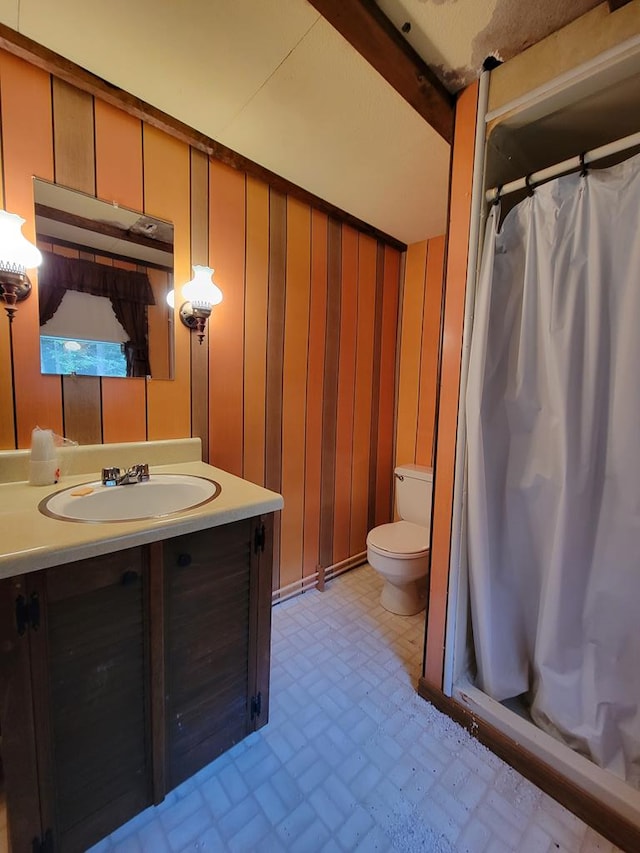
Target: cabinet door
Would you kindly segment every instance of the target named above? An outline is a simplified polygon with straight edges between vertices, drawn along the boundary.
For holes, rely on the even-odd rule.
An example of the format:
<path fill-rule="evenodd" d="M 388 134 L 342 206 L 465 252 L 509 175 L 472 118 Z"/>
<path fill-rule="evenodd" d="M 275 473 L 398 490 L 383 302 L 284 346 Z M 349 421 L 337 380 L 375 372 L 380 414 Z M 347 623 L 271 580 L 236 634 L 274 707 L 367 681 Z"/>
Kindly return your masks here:
<path fill-rule="evenodd" d="M 41 628 L 30 633 L 34 702 L 42 781 L 41 794 L 43 814 L 49 813 L 56 829 L 57 851 L 82 851 L 152 803 L 149 735 L 147 588 L 146 550 L 136 548 L 47 570 L 29 577 L 32 589 L 41 600 Z"/>
<path fill-rule="evenodd" d="M 164 544 L 165 578 L 165 626 L 166 754 L 167 788 L 171 789 L 247 735 L 251 729 L 250 678 L 255 669 L 249 658 L 254 642 L 250 603 L 255 521 L 250 519 L 168 540 Z"/>
<path fill-rule="evenodd" d="M 27 851 L 43 836 L 39 798 L 29 652 L 29 634 L 23 623 L 18 629 L 18 612 L 24 613 L 28 599 L 25 577 L 0 580 L 0 730 L 2 734 L 0 752 L 0 850 Z"/>

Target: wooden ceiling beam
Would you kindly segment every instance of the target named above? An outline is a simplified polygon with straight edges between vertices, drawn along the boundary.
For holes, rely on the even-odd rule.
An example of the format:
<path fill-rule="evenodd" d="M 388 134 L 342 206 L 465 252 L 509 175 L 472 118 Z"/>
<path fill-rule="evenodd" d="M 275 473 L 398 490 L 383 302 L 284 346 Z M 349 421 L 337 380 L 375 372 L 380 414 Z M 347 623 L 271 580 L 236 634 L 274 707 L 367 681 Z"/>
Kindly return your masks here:
<path fill-rule="evenodd" d="M 450 145 L 453 137 L 454 99 L 434 73 L 391 22 L 373 0 L 308 0 L 311 4 Z"/>
<path fill-rule="evenodd" d="M 131 231 L 127 228 L 121 228 L 116 225 L 91 219 L 80 215 L 35 202 L 34 207 L 36 216 L 88 231 L 94 232 L 111 238 L 131 243 L 170 254 L 173 254 L 173 243 L 149 238 Z"/>

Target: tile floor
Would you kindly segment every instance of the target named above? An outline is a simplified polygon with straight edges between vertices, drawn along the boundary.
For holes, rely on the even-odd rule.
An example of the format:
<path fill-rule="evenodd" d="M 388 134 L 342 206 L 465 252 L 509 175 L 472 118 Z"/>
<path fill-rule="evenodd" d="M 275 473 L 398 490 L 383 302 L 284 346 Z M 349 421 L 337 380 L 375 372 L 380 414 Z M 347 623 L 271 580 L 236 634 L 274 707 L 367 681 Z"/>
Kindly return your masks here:
<path fill-rule="evenodd" d="M 160 806 L 148 809 L 92 849 L 92 853 L 163 853 L 167 852 L 296 853 L 359 851 L 506 853 L 592 853 L 617 849 L 496 757 L 415 693 L 422 653 L 424 614 L 409 618 L 390 615 L 378 605 L 380 580 L 372 569 L 366 565 L 332 581 L 324 594 L 314 590 L 277 606 L 274 611 L 270 723 L 173 791 Z"/>

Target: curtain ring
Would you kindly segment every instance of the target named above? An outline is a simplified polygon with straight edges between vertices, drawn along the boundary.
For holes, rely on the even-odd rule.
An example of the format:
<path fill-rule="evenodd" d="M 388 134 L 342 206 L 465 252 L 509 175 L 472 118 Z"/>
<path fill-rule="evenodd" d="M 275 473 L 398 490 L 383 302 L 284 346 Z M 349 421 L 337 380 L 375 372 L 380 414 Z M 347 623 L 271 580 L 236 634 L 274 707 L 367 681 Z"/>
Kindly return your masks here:
<path fill-rule="evenodd" d="M 580 177 L 586 177 L 588 173 L 587 164 L 586 166 L 585 160 L 586 152 L 579 153 L 580 167 Z"/>
<path fill-rule="evenodd" d="M 492 206 L 496 206 L 500 203 L 503 187 L 503 183 L 497 186 L 494 197 L 492 201 Z"/>
<path fill-rule="evenodd" d="M 527 191 L 527 195 L 531 198 L 534 194 L 535 185 L 531 181 L 531 173 L 525 177 L 525 183 Z"/>

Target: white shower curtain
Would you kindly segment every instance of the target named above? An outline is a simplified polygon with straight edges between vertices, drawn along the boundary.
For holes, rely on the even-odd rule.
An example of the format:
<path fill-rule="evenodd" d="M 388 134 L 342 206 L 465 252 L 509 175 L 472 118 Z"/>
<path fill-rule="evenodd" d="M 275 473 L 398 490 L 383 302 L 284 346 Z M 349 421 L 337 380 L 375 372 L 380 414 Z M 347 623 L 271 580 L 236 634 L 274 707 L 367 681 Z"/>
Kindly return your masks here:
<path fill-rule="evenodd" d="M 539 187 L 507 215 L 499 231 L 497 207 L 489 216 L 474 321 L 466 403 L 468 446 L 468 544 L 473 629 L 480 687 L 497 701 L 527 693 L 534 722 L 577 750 L 640 788 L 640 154 L 610 169 L 566 176 Z"/>

